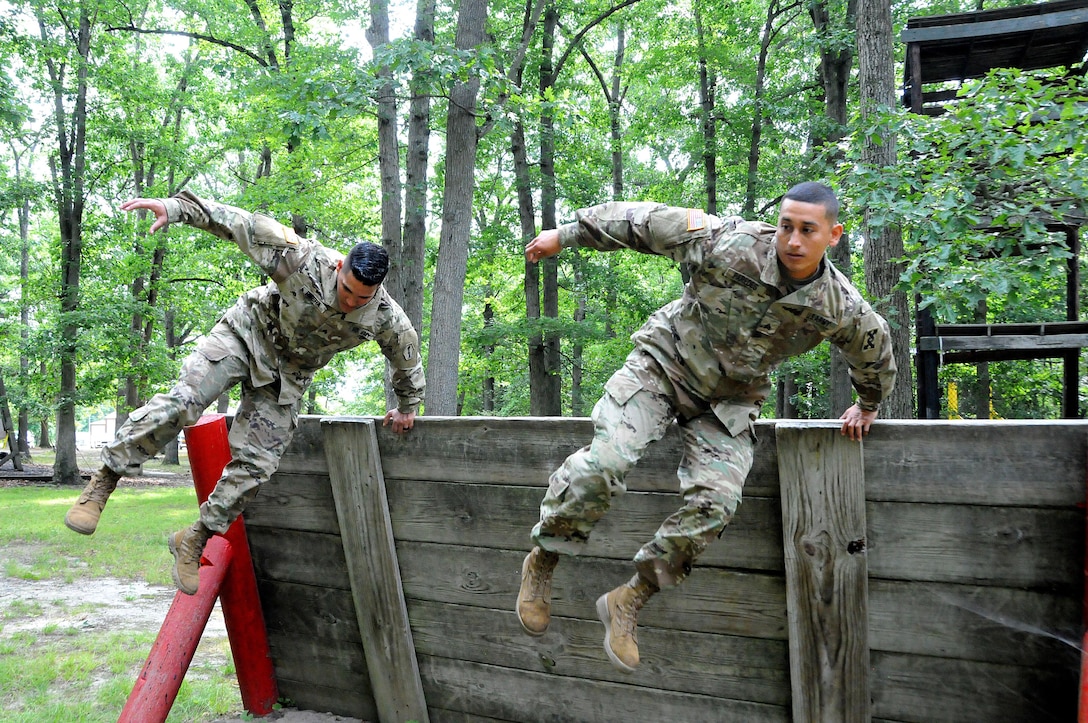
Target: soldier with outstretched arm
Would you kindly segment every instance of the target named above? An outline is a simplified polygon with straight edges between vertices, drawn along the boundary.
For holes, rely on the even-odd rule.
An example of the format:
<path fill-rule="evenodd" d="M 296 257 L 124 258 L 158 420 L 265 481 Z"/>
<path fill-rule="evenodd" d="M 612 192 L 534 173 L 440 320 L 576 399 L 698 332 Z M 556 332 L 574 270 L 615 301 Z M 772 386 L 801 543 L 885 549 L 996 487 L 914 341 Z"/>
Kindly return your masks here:
<path fill-rule="evenodd" d="M 193 525 L 170 536 L 168 543 L 175 560 L 172 579 L 181 591 L 192 596 L 198 589 L 200 556 L 211 534 L 224 533 L 275 470 L 296 428 L 302 398 L 315 373 L 331 361 L 335 354 L 374 340 L 392 366 L 392 385 L 399 404 L 385 414 L 384 424 L 401 434 L 411 429 L 424 394 L 425 378 L 420 358 L 418 336 L 404 312 L 382 286 L 390 263 L 383 247 L 365 241 L 355 245 L 346 256 L 295 234 L 293 230 L 268 217 L 202 199 L 187 191 L 166 199 L 133 199 L 121 205 L 123 211 L 150 210 L 155 216 L 150 232 L 180 221 L 234 243 L 272 279 L 269 283 L 243 294 L 185 359 L 176 386 L 133 411 L 102 454 L 103 463 L 65 517 L 65 525 L 80 534 L 93 535 L 109 497 L 122 476 L 133 473 L 188 425 L 195 423 L 206 408 L 234 385 L 241 385 L 240 402 L 228 435 L 232 457 Z"/>
<path fill-rule="evenodd" d="M 661 588 L 680 584 L 709 543 L 721 534 L 740 504 L 742 487 L 753 463 L 754 423 L 770 390 L 770 374 L 786 359 L 812 349 L 826 339 L 842 350 L 858 400 L 841 415 L 841 434 L 859 442 L 877 417 L 879 403 L 891 392 L 896 372 L 888 326 L 826 257 L 826 249 L 836 244 L 843 233 L 837 197 L 828 186 L 807 181 L 789 189 L 781 202 L 777 227 L 651 203 L 607 203 L 577 212 L 575 222 L 541 233 L 528 244 L 524 254 L 531 263 L 558 254 L 564 247 L 586 247 L 604 251 L 627 249 L 666 256 L 691 269 L 682 297 L 657 310 L 632 337 L 635 348 L 605 386 L 605 393 L 593 409 L 594 435 L 591 444 L 570 455 L 552 475 L 531 535 L 534 547 L 524 560 L 516 613 L 530 635 L 543 635 L 549 625 L 551 578 L 560 554 L 580 554 L 595 524 L 608 510 L 612 495 L 625 491 L 624 478 L 652 442 L 661 438 L 673 420 L 678 424 L 684 450 L 677 473 L 684 503 L 634 556 L 635 576 L 597 600 L 597 613 L 605 627 L 604 651 L 617 668 L 631 673 L 640 661 L 635 631 L 639 609 Z"/>

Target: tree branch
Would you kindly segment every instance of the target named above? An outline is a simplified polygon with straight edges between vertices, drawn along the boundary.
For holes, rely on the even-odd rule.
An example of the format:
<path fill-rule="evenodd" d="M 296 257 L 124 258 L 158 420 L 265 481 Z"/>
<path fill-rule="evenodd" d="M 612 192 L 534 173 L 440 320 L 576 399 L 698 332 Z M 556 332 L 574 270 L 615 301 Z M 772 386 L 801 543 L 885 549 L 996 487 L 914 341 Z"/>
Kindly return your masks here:
<path fill-rule="evenodd" d="M 155 29 L 143 29 L 130 24 L 126 26 L 110 26 L 105 29 L 109 31 L 117 31 L 134 32 L 140 34 L 150 34 L 180 36 L 204 41 L 239 52 L 264 67 L 269 67 L 269 63 L 258 55 L 244 47 L 232 42 L 219 39 L 213 36 L 193 32 Z"/>

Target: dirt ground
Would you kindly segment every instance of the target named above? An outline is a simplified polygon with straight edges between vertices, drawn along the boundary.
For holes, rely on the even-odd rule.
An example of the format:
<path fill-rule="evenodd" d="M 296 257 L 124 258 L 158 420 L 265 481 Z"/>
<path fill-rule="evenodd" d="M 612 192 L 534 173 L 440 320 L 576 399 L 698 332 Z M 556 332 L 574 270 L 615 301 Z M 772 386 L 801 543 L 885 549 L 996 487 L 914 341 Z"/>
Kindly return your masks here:
<path fill-rule="evenodd" d="M 96 579 L 92 587 L 56 580 L 26 580 L 7 577 L 0 565 L 0 609 L 5 609 L 15 601 L 38 603 L 44 613 L 24 620 L 5 620 L 4 634 L 26 630 L 42 630 L 49 626 L 90 630 L 137 630 L 158 632 L 176 592 L 173 588 L 112 579 Z M 279 723 L 365 723 L 357 718 L 285 708 L 262 718 L 249 717 L 241 708 L 233 717 L 218 718 L 211 723 L 252 723 L 256 721 L 275 721 Z M 217 602 L 194 657 L 221 664 L 213 659 L 219 656 L 226 665 L 226 647 L 217 644 L 227 637 L 221 610 Z M 150 473 L 147 477 L 123 479 L 122 484 L 134 486 L 168 486 L 192 484 L 188 474 Z M 0 486 L 49 483 L 47 478 L 32 482 L 21 479 L 9 464 L 0 468 Z M 3 550 L 6 559 L 31 558 L 34 550 L 9 547 Z M 38 465 L 24 465 L 24 474 L 50 476 L 52 469 Z M 103 603 L 93 607 L 87 603 Z"/>

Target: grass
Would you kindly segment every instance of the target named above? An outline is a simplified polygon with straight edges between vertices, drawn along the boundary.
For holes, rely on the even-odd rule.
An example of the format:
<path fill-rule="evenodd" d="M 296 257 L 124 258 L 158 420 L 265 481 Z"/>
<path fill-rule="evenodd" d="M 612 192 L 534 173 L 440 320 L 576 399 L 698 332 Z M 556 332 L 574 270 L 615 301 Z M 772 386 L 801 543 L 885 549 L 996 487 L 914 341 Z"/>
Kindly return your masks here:
<path fill-rule="evenodd" d="M 171 560 L 166 545 L 166 536 L 195 521 L 198 514 L 195 491 L 187 487 L 126 488 L 121 486 L 111 497 L 98 529 L 92 537 L 75 534 L 63 526 L 64 515 L 80 493 L 77 489 L 52 487 L 24 487 L 0 488 L 0 546 L 4 551 L 4 571 L 7 576 L 25 579 L 59 579 L 69 582 L 88 577 L 113 577 L 159 585 L 171 585 L 170 570 Z M 16 560 L 9 552 L 21 549 L 25 553 Z"/>
<path fill-rule="evenodd" d="M 78 495 L 79 489 L 42 486 L 0 488 L 0 558 L 6 576 L 32 580 L 91 581 L 95 578 L 114 578 L 172 587 L 170 576 L 172 560 L 165 543 L 167 535 L 194 521 L 197 515 L 195 492 L 190 486 L 127 488 L 123 484 L 111 498 L 97 532 L 92 537 L 75 534 L 62 525 L 64 514 Z M 0 723 L 115 722 L 142 668 L 158 632 L 81 630 L 64 625 L 46 625 L 35 631 L 16 629 L 16 623 L 42 618 L 50 604 L 15 600 L 0 602 Z M 171 723 L 204 723 L 242 708 L 227 641 L 204 641 L 216 655 L 198 655 L 189 669 L 167 720 Z M 36 453 L 34 464 L 47 464 Z M 200 663 L 206 656 L 219 663 Z"/>

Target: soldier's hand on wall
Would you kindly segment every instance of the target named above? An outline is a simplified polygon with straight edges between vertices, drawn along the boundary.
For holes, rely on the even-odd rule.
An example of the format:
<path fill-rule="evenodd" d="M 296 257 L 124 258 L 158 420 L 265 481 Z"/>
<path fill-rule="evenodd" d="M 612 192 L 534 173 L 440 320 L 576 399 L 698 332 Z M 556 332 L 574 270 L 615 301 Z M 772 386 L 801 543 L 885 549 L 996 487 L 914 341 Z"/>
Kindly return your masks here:
<path fill-rule="evenodd" d="M 841 434 L 850 438 L 855 441 L 861 441 L 863 435 L 868 434 L 872 423 L 876 420 L 878 414 L 878 410 L 863 410 L 856 404 L 845 411 L 840 418 L 843 422 L 841 429 Z"/>
<path fill-rule="evenodd" d="M 387 412 L 383 422 L 383 426 L 389 426 L 392 422 L 392 428 L 394 432 L 401 434 L 413 428 L 414 422 L 415 412 L 403 413 L 396 409 L 392 409 Z"/>
<path fill-rule="evenodd" d="M 148 232 L 153 233 L 157 230 L 167 225 L 169 220 L 165 203 L 159 199 L 154 199 L 136 198 L 123 203 L 119 206 L 122 211 L 147 210 L 154 212 L 155 220 Z"/>

